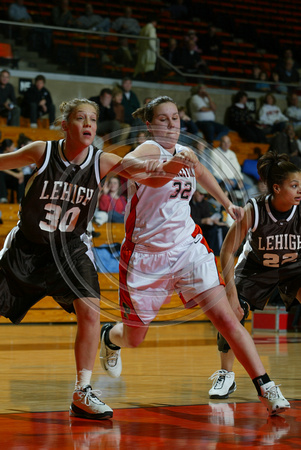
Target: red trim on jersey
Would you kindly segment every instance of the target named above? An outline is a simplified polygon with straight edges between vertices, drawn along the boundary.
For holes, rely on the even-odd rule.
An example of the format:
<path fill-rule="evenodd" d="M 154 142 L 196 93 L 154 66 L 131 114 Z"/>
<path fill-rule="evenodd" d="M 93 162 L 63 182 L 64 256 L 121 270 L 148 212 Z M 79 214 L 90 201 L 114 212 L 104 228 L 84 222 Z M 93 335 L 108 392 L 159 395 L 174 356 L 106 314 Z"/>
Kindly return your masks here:
<path fill-rule="evenodd" d="M 137 193 L 135 193 L 131 201 L 131 207 L 130 212 L 127 218 L 125 226 L 126 238 L 130 241 L 131 241 L 133 233 L 135 227 L 136 217 L 136 207 L 138 203 L 139 199 L 138 198 Z"/>
<path fill-rule="evenodd" d="M 127 288 L 127 280 L 128 268 L 129 262 L 135 248 L 135 244 L 130 241 L 126 239 L 121 248 L 121 251 L 119 267 L 119 300 L 122 319 L 124 324 L 135 326 L 140 326 L 143 322 L 137 315 L 133 306 L 130 295 Z"/>
<path fill-rule="evenodd" d="M 202 234 L 202 238 L 200 241 L 201 244 L 204 245 L 209 253 L 213 253 L 204 237 L 200 226 L 196 224 L 192 236 L 194 239 L 198 234 Z M 193 298 L 191 299 L 187 302 L 184 298 L 180 292 L 179 296 L 181 300 L 185 307 L 185 308 L 189 309 L 194 307 L 197 306 L 197 303 L 193 301 Z M 220 274 L 218 270 L 216 256 L 215 258 L 215 263 L 217 272 L 219 277 L 220 285 L 225 286 L 225 283 Z M 200 293 L 198 295 L 202 293 L 200 291 Z M 187 306 L 188 304 L 189 302 L 189 306 Z M 194 297 L 195 298 L 198 296 Z"/>

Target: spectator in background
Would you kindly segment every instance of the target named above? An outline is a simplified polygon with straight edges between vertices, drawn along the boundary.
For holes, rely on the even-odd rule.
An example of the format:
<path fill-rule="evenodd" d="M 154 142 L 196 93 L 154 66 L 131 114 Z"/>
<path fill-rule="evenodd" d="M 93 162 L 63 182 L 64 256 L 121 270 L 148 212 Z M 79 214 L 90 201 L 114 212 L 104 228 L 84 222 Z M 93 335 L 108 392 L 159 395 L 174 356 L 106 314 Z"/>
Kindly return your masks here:
<path fill-rule="evenodd" d="M 252 113 L 247 106 L 248 96 L 245 91 L 238 91 L 235 96 L 233 104 L 230 107 L 228 111 L 229 125 L 232 130 L 237 131 L 239 135 L 244 141 L 258 143 L 267 143 L 266 139 L 265 134 L 260 128 L 255 119 Z"/>
<path fill-rule="evenodd" d="M 200 84 L 197 89 L 197 93 L 191 96 L 189 104 L 191 113 L 192 119 L 196 124 L 201 132 L 203 133 L 205 138 L 208 143 L 212 145 L 213 141 L 221 139 L 222 136 L 227 135 L 229 131 L 228 127 L 215 121 L 215 117 L 216 105 L 208 93 L 204 84 Z"/>
<path fill-rule="evenodd" d="M 221 41 L 217 33 L 216 29 L 214 25 L 210 25 L 206 34 L 202 36 L 202 40 L 200 37 L 199 39 L 202 43 L 202 47 L 204 55 L 214 56 L 218 57 L 221 53 Z"/>
<path fill-rule="evenodd" d="M 59 27 L 73 27 L 77 24 L 70 9 L 69 4 L 69 0 L 60 0 L 58 5 L 54 6 L 51 13 L 52 24 Z"/>
<path fill-rule="evenodd" d="M 184 43 L 183 41 L 184 47 L 189 48 L 199 53 L 202 53 L 202 49 L 199 47 L 198 42 L 199 40 L 195 30 L 191 29 L 192 30 L 188 30 L 187 34 L 184 38 Z M 189 43 L 191 43 L 191 45 L 186 45 Z"/>
<path fill-rule="evenodd" d="M 141 126 L 145 126 L 141 120 L 132 118 L 132 113 L 140 107 L 140 103 L 136 94 L 132 89 L 132 81 L 130 77 L 123 77 L 121 87 L 123 91 L 123 95 L 122 104 L 124 106 L 125 122 L 129 124 L 133 128 Z M 135 136 L 136 132 L 135 130 L 132 130 L 131 135 L 132 137 Z"/>
<path fill-rule="evenodd" d="M 24 23 L 33 23 L 32 17 L 28 12 L 23 0 L 16 0 L 12 3 L 11 3 L 8 9 L 8 19 L 15 22 Z M 27 40 L 31 33 L 30 32 L 31 30 L 27 27 L 18 27 L 14 32 L 14 38 L 17 44 L 23 44 L 25 41 L 27 44 Z"/>
<path fill-rule="evenodd" d="M 0 203 L 8 203 L 8 193 L 7 189 L 11 189 L 17 192 L 17 201 L 20 203 L 23 196 L 25 187 L 24 180 L 24 175 L 21 167 L 17 169 L 6 170 L 0 171 Z M 10 153 L 15 151 L 15 147 L 14 142 L 10 139 L 5 139 L 1 142 L 0 149 L 0 154 L 5 153 Z"/>
<path fill-rule="evenodd" d="M 185 73 L 190 74 L 194 74 L 207 73 L 207 66 L 206 61 L 202 59 L 200 50 L 196 50 L 195 44 L 193 40 L 188 40 L 184 45 L 184 47 L 181 52 L 180 66 L 178 67 Z"/>
<path fill-rule="evenodd" d="M 181 64 L 181 49 L 179 48 L 177 40 L 174 38 L 169 38 L 168 42 L 168 46 L 164 49 L 162 53 L 162 57 L 168 61 L 171 64 L 176 67 L 179 67 Z"/>
<path fill-rule="evenodd" d="M 24 178 L 24 182 L 25 186 L 33 173 L 34 169 L 35 171 L 36 165 L 34 164 L 32 164 L 21 168 L 23 172 Z M 19 149 L 32 142 L 33 142 L 31 138 L 30 138 L 23 134 L 25 133 L 20 133 L 18 139 L 17 144 L 17 148 Z"/>
<path fill-rule="evenodd" d="M 215 255 L 219 256 L 222 244 L 229 228 L 226 223 L 222 219 L 222 214 L 215 212 L 212 206 L 205 197 L 207 193 L 203 187 L 197 183 L 196 185 L 196 189 L 190 202 L 191 212 L 191 216 L 195 223 L 201 227 L 204 236 L 209 246 Z"/>
<path fill-rule="evenodd" d="M 120 134 L 115 134 L 121 129 L 120 124 L 116 118 L 112 102 L 112 98 L 113 94 L 112 90 L 108 88 L 103 88 L 98 96 L 92 97 L 88 100 L 95 102 L 99 107 L 99 115 L 97 129 L 97 135 L 101 136 L 108 135 L 108 137 L 112 143 L 117 143 L 120 139 Z M 113 136 L 109 135 L 113 134 Z"/>
<path fill-rule="evenodd" d="M 288 106 L 285 112 L 285 114 L 293 125 L 296 133 L 299 135 L 300 132 L 301 134 L 301 107 L 298 106 L 299 102 L 298 94 L 295 92 L 293 92 L 288 95 L 287 100 L 287 104 Z"/>
<path fill-rule="evenodd" d="M 267 92 L 271 91 L 271 85 L 267 82 L 268 80 L 268 75 L 266 71 L 260 71 L 258 81 L 255 85 L 255 90 L 258 91 L 263 92 Z"/>
<path fill-rule="evenodd" d="M 147 24 L 141 29 L 139 36 L 142 38 L 149 38 L 147 39 L 137 39 L 137 60 L 133 76 L 142 75 L 144 79 L 151 80 L 157 79 L 156 78 L 155 70 L 157 58 L 157 32 L 156 34 L 157 18 L 155 17 L 150 17 Z"/>
<path fill-rule="evenodd" d="M 54 123 L 55 117 L 55 109 L 50 92 L 45 86 L 46 80 L 43 75 L 38 75 L 35 79 L 33 85 L 26 91 L 24 95 L 23 106 L 23 115 L 30 118 L 30 124 L 31 128 L 37 128 L 37 119 L 43 115 L 48 114 L 49 116 L 50 129 L 55 129 Z"/>
<path fill-rule="evenodd" d="M 119 40 L 119 45 L 113 56 L 113 59 L 116 66 L 121 67 L 134 67 L 136 60 L 136 56 L 133 50 L 129 45 L 128 42 L 128 38 L 122 36 Z"/>
<path fill-rule="evenodd" d="M 11 3 L 8 9 L 8 16 L 9 20 L 18 22 L 29 23 L 33 23 L 32 18 L 30 14 L 28 12 L 26 6 L 24 6 L 24 0 L 16 0 L 12 3 Z"/>
<path fill-rule="evenodd" d="M 120 180 L 117 176 L 112 176 L 108 181 L 106 180 L 100 192 L 99 200 L 98 204 L 98 208 L 94 215 L 94 222 L 99 225 L 102 225 L 107 222 L 124 223 L 124 218 L 126 202 L 126 198 L 120 194 L 121 185 Z"/>
<path fill-rule="evenodd" d="M 118 33 L 123 34 L 135 35 L 139 35 L 140 31 L 140 26 L 138 21 L 134 18 L 132 18 L 132 8 L 127 6 L 124 10 L 124 16 L 118 18 L 114 21 L 112 25 L 112 29 Z"/>
<path fill-rule="evenodd" d="M 187 114 L 186 112 L 186 108 L 183 106 L 179 106 L 178 108 L 180 120 L 180 129 L 181 133 L 180 135 L 179 142 L 184 145 L 195 146 L 195 142 L 197 138 L 201 133 L 199 131 L 198 127 L 193 121 Z M 187 133 L 189 133 L 190 134 L 188 136 Z"/>
<path fill-rule="evenodd" d="M 124 107 L 122 104 L 123 95 L 123 91 L 118 88 L 114 88 L 112 94 L 112 102 L 116 120 L 119 122 L 119 126 L 123 131 L 120 140 L 125 141 L 128 137 L 130 133 L 130 129 L 131 129 L 130 125 L 124 122 Z"/>
<path fill-rule="evenodd" d="M 267 93 L 264 98 L 262 106 L 259 111 L 259 123 L 262 127 L 263 132 L 266 134 L 273 134 L 284 129 L 285 124 L 289 119 L 282 113 L 280 109 L 276 104 L 276 100 L 275 96 L 271 93 Z"/>
<path fill-rule="evenodd" d="M 96 31 L 103 31 L 108 32 L 110 29 L 111 21 L 108 16 L 104 18 L 99 15 L 95 14 L 94 13 L 93 5 L 91 3 L 87 3 L 85 6 L 85 10 L 84 15 L 80 16 L 76 21 L 76 23 L 79 28 Z"/>
<path fill-rule="evenodd" d="M 287 88 L 286 92 L 291 89 L 294 89 L 294 87 L 290 87 L 289 84 L 298 84 L 300 80 L 299 72 L 298 71 L 294 66 L 294 60 L 291 58 L 287 58 L 284 63 L 284 67 L 280 66 L 277 71 L 279 76 L 279 81 L 288 85 Z"/>
<path fill-rule="evenodd" d="M 130 150 L 131 151 L 135 150 L 138 146 L 144 143 L 148 138 L 148 134 L 146 130 L 139 130 L 137 134 L 134 141 L 132 146 Z"/>
<path fill-rule="evenodd" d="M 220 146 L 212 150 L 211 155 L 213 174 L 219 183 L 223 182 L 226 187 L 228 191 L 235 190 L 248 190 L 252 188 L 255 184 L 249 177 L 244 179 L 244 175 L 242 172 L 240 164 L 235 153 L 230 149 L 231 145 L 231 141 L 229 136 L 223 136 L 220 141 Z"/>
<path fill-rule="evenodd" d="M 20 111 L 21 113 L 20 107 L 16 104 L 17 102 L 13 85 L 9 82 L 10 80 L 10 72 L 5 69 L 0 72 L 0 117 L 7 117 L 7 125 L 12 126 L 20 126 Z"/>
<path fill-rule="evenodd" d="M 284 129 L 281 132 L 276 134 L 273 138 L 270 144 L 269 150 L 274 151 L 280 154 L 284 153 L 288 155 L 291 162 L 301 169 L 301 146 L 296 136 L 294 128 L 292 123 L 286 121 Z"/>

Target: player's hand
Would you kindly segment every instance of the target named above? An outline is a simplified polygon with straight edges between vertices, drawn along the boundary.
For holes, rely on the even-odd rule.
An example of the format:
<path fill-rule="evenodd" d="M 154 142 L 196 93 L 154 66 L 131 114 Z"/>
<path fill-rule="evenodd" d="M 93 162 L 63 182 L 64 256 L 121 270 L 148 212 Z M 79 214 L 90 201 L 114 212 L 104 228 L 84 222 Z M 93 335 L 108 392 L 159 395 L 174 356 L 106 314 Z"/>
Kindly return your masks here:
<path fill-rule="evenodd" d="M 190 149 L 185 149 L 173 156 L 172 161 L 179 162 L 190 167 L 196 167 L 194 166 L 198 163 L 198 159 L 195 153 Z"/>
<path fill-rule="evenodd" d="M 243 219 L 244 215 L 244 209 L 231 203 L 229 207 L 227 209 L 228 214 L 236 221 L 240 222 Z"/>

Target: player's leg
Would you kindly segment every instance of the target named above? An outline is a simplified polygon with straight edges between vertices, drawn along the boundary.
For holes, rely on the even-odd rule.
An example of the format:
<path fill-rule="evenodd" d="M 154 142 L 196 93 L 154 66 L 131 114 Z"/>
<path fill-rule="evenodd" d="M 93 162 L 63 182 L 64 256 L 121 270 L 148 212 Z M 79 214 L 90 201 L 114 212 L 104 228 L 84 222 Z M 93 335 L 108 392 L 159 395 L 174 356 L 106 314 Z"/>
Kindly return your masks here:
<path fill-rule="evenodd" d="M 70 415 L 80 417 L 95 419 L 106 419 L 112 417 L 113 413 L 112 409 L 100 400 L 98 392 L 91 389 L 91 378 L 99 343 L 100 322 L 99 299 L 92 298 L 86 299 L 78 299 L 73 302 L 77 317 L 77 331 L 75 343 L 75 355 L 77 376 L 73 398 L 70 410 Z"/>
<path fill-rule="evenodd" d="M 228 343 L 224 337 L 218 331 L 217 338 L 218 349 L 220 353 L 221 368 L 212 374 L 212 376 L 208 379 L 212 380 L 212 386 L 209 392 L 209 398 L 214 399 L 228 398 L 230 394 L 236 390 L 235 374 L 233 371 L 233 367 L 235 359 L 235 356 Z M 239 299 L 240 305 L 244 312 L 244 315 L 241 321 L 241 324 L 244 325 L 245 321 L 248 316 L 250 307 L 248 303 L 243 300 Z"/>
<path fill-rule="evenodd" d="M 112 324 L 108 323 L 103 325 L 101 332 L 101 341 L 100 360 L 103 368 L 109 376 L 116 378 L 120 376 L 122 369 L 122 364 L 120 354 L 121 347 L 125 347 L 132 348 L 136 347 L 143 342 L 148 330 L 148 325 L 136 326 L 130 326 L 123 323 L 119 323 L 113 326 Z"/>
<path fill-rule="evenodd" d="M 218 286 L 205 292 L 194 299 L 201 307 L 216 328 L 226 339 L 233 351 L 236 357 L 244 367 L 253 381 L 261 401 L 268 409 L 270 414 L 280 413 L 291 406 L 283 396 L 280 390 L 269 377 L 266 372 L 258 354 L 254 343 L 250 335 L 247 331 L 240 323 L 233 311 L 229 303 L 223 286 Z"/>

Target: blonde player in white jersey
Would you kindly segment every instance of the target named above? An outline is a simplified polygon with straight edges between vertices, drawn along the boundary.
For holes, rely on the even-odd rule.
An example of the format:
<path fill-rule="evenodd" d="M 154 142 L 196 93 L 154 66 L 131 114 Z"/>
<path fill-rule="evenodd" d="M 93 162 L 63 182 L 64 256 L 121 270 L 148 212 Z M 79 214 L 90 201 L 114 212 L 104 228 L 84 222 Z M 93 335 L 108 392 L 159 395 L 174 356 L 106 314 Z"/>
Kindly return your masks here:
<path fill-rule="evenodd" d="M 200 183 L 213 197 L 220 202 L 233 219 L 242 220 L 243 210 L 232 204 L 209 171 L 195 158 L 194 167 L 182 170 L 163 186 L 156 189 L 133 182 L 130 188 L 125 220 L 126 236 L 121 249 L 120 270 L 120 302 L 122 322 L 115 325 L 105 324 L 101 331 L 101 347 L 100 356 L 102 367 L 112 377 L 119 377 L 121 370 L 120 347 L 136 347 L 144 340 L 150 323 L 156 316 L 161 306 L 168 301 L 174 290 L 178 293 L 185 306 L 189 308 L 198 304 L 213 324 L 228 341 L 237 358 L 245 368 L 254 383 L 260 399 L 272 415 L 283 411 L 290 406 L 277 387 L 276 396 L 270 397 L 269 390 L 271 384 L 275 386 L 266 373 L 251 337 L 235 315 L 231 308 L 226 295 L 223 281 L 218 273 L 214 255 L 203 238 L 201 228 L 195 224 L 190 216 L 189 202 L 195 190 L 196 182 Z M 158 160 L 164 162 L 187 148 L 178 144 L 180 121 L 177 106 L 170 97 L 158 97 L 133 113 L 134 118 L 140 118 L 147 126 L 150 138 L 125 157 L 123 163 L 134 164 L 142 159 Z"/>

